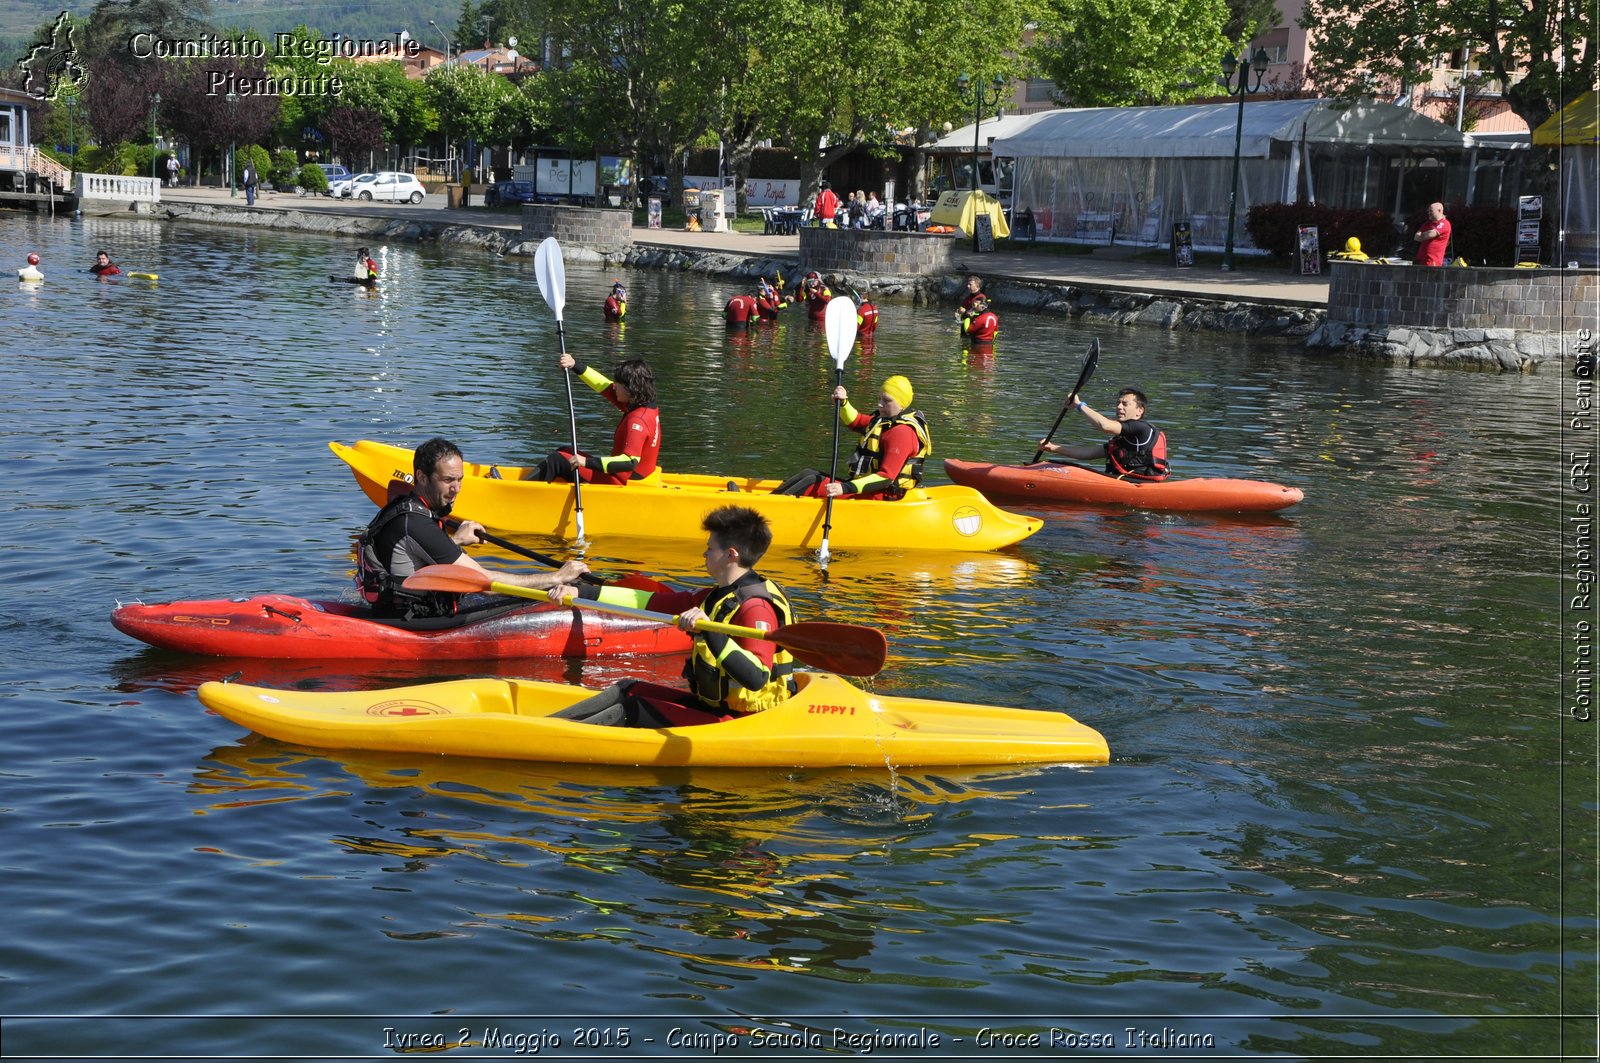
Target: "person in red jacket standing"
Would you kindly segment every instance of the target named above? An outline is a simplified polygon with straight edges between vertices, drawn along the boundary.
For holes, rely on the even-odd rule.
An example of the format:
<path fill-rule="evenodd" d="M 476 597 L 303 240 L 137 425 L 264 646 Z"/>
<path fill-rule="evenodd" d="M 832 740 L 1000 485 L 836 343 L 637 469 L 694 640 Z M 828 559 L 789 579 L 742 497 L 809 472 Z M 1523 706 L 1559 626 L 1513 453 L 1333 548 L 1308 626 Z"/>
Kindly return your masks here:
<path fill-rule="evenodd" d="M 627 296 L 625 287 L 621 284 L 620 280 L 616 280 L 604 305 L 604 316 L 607 321 L 622 321 L 625 317 L 627 310 Z"/>
<path fill-rule="evenodd" d="M 760 280 L 760 292 L 756 300 L 759 319 L 764 322 L 776 321 L 781 310 L 789 304 L 789 300 L 784 296 L 779 288 L 774 286 L 763 277 Z"/>
<path fill-rule="evenodd" d="M 863 340 L 870 340 L 874 335 L 878 324 L 879 312 L 876 306 L 869 300 L 860 298 L 857 292 L 857 337 Z"/>
<path fill-rule="evenodd" d="M 813 212 L 815 220 L 819 226 L 831 225 L 839 207 L 839 200 L 837 196 L 831 189 L 830 183 L 825 180 L 821 183 L 821 189 L 814 201 Z"/>
<path fill-rule="evenodd" d="M 999 320 L 993 311 L 989 309 L 987 298 L 980 291 L 971 302 L 971 315 L 962 321 L 962 329 L 968 341 L 974 343 L 992 343 L 999 330 Z"/>
<path fill-rule="evenodd" d="M 724 308 L 725 324 L 731 328 L 742 328 L 758 317 L 759 311 L 756 297 L 743 293 L 732 296 Z"/>
<path fill-rule="evenodd" d="M 1443 266 L 1452 230 L 1451 224 L 1446 218 L 1443 204 L 1439 202 L 1430 203 L 1428 210 L 1429 220 L 1422 225 L 1413 237 L 1417 244 L 1415 264 L 1425 266 Z"/>

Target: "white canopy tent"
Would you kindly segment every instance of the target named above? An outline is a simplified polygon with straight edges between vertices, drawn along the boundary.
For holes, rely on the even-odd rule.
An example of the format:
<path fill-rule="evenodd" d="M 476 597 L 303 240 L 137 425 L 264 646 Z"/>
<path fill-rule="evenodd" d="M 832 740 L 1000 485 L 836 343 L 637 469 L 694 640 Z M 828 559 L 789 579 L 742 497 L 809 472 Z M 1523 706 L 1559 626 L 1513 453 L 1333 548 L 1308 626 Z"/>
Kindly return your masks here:
<path fill-rule="evenodd" d="M 971 158 L 977 145 L 980 189 L 1009 203 L 1012 186 L 1011 160 L 993 154 L 990 145 L 996 140 L 1018 134 L 1040 116 L 1051 112 L 1036 113 L 985 118 L 976 125 L 970 123 L 945 134 L 928 146 L 929 154 L 939 161 L 952 189 L 961 190 L 969 188 L 971 178 Z"/>
<path fill-rule="evenodd" d="M 1164 244 L 1174 222 L 1190 222 L 1194 246 L 1221 246 L 1225 240 L 1238 106 L 1236 102 L 1192 106 L 1072 109 L 1042 112 L 1014 133 L 994 140 L 993 152 L 1017 160 L 1013 212 L 1031 210 L 1039 236 L 1154 246 Z M 1351 104 L 1319 99 L 1245 102 L 1241 135 L 1236 247 L 1251 248 L 1243 222 L 1251 204 L 1305 200 L 1337 206 L 1399 207 L 1400 189 L 1395 187 L 1394 204 L 1380 201 L 1389 189 L 1390 157 L 1411 158 L 1426 166 L 1467 159 L 1473 138 L 1415 112 L 1395 105 L 1365 102 Z"/>

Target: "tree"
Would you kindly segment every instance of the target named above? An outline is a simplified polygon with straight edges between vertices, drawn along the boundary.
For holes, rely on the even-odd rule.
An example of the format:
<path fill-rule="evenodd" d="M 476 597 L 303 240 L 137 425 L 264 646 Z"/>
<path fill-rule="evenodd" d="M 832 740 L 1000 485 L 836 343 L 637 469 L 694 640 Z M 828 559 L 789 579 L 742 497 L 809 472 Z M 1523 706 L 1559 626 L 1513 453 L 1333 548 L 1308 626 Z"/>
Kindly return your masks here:
<path fill-rule="evenodd" d="M 89 16 L 83 39 L 83 50 L 86 59 L 113 57 L 122 64 L 150 63 L 158 60 L 136 58 L 133 52 L 133 39 L 137 34 L 147 33 L 164 40 L 191 40 L 210 28 L 209 21 L 211 10 L 210 0 L 99 0 Z"/>
<path fill-rule="evenodd" d="M 1041 73 L 1055 82 L 1072 106 L 1152 105 L 1178 102 L 1211 92 L 1223 54 L 1229 47 L 1224 34 L 1232 16 L 1224 0 L 1048 0 L 1032 53 Z"/>
<path fill-rule="evenodd" d="M 267 95 L 237 94 L 231 105 L 215 79 L 233 75 L 233 84 L 266 77 L 266 70 L 259 62 L 228 59 L 196 59 L 163 64 L 168 73 L 164 81 L 162 112 L 164 126 L 186 140 L 199 153 L 208 148 L 219 149 L 229 145 L 247 146 L 266 139 L 280 118 L 280 97 Z M 201 166 L 191 165 L 197 182 Z"/>
<path fill-rule="evenodd" d="M 108 56 L 89 62 L 89 76 L 84 87 L 83 100 L 89 126 L 100 144 L 108 146 L 131 140 L 146 139 L 154 93 L 168 91 L 162 65 L 146 64 L 124 67 Z M 158 114 L 158 119 L 171 117 Z"/>
<path fill-rule="evenodd" d="M 1458 0 L 1422 8 L 1409 0 L 1306 0 L 1301 22 L 1315 40 L 1317 84 L 1330 94 L 1345 97 L 1389 96 L 1406 87 L 1425 82 L 1436 58 L 1472 43 L 1476 55 L 1484 56 L 1483 72 L 1504 86 L 1504 100 L 1533 129 L 1596 82 L 1596 56 L 1591 41 L 1595 18 L 1595 6 L 1570 0 Z"/>
<path fill-rule="evenodd" d="M 355 159 L 363 155 L 368 155 L 384 145 L 385 140 L 381 116 L 368 109 L 341 104 L 331 109 L 324 119 L 324 129 L 330 140 L 331 150 L 347 159 Z"/>

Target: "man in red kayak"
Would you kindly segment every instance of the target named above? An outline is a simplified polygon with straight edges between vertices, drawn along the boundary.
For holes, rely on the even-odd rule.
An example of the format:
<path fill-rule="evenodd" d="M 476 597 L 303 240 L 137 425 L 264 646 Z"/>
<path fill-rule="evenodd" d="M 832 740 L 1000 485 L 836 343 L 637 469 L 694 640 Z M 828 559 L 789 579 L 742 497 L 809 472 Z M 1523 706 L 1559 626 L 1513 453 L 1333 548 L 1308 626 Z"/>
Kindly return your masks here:
<path fill-rule="evenodd" d="M 1069 396 L 1068 407 L 1078 410 L 1100 430 L 1111 437 L 1105 444 L 1067 447 L 1041 440 L 1040 448 L 1052 453 L 1060 453 L 1071 459 L 1085 461 L 1105 457 L 1105 475 L 1127 480 L 1160 481 L 1168 477 L 1167 446 L 1165 434 L 1144 420 L 1147 404 L 1146 395 L 1137 389 L 1127 388 L 1117 393 L 1117 419 L 1113 420 L 1091 409 L 1076 395 Z"/>
<path fill-rule="evenodd" d="M 771 544 L 770 526 L 762 515 L 747 507 L 725 506 L 708 513 L 701 526 L 709 534 L 704 554 L 706 570 L 717 586 L 693 591 L 642 591 L 613 586 L 563 586 L 552 595 L 564 601 L 574 597 L 676 614 L 679 627 L 695 636 L 684 670 L 687 690 L 626 679 L 553 715 L 597 725 L 659 727 L 713 723 L 759 712 L 785 701 L 796 693 L 792 655 L 771 641 L 693 630 L 698 619 L 772 631 L 795 620 L 782 588 L 753 570 Z"/>
<path fill-rule="evenodd" d="M 832 480 L 818 470 L 803 470 L 784 481 L 773 493 L 812 497 L 832 497 L 897 500 L 922 482 L 922 466 L 932 450 L 931 439 L 924 415 L 910 407 L 915 395 L 907 377 L 896 375 L 884 380 L 875 414 L 860 413 L 849 403 L 846 389 L 841 385 L 834 390 L 833 398 L 840 403 L 839 416 L 841 424 L 863 436 L 852 456 L 848 480 Z"/>
<path fill-rule="evenodd" d="M 445 531 L 445 521 L 464 482 L 464 460 L 458 446 L 437 436 L 415 449 L 411 490 L 385 505 L 357 541 L 357 585 L 377 617 L 416 619 L 455 616 L 461 595 L 439 592 L 411 592 L 400 587 L 405 579 L 423 567 L 438 564 L 458 565 L 488 573 L 497 581 L 520 587 L 546 589 L 569 584 L 589 570 L 582 561 L 569 561 L 555 572 L 517 573 L 487 570 L 461 548 L 481 541 L 481 524 L 464 520 L 453 533 Z"/>
<path fill-rule="evenodd" d="M 661 443 L 659 411 L 656 398 L 654 373 L 643 359 L 628 359 L 613 368 L 614 381 L 593 368 L 578 363 L 570 354 L 561 353 L 558 364 L 624 412 L 614 432 L 611 455 L 581 454 L 573 456 L 570 447 L 564 447 L 543 459 L 524 477 L 529 480 L 572 481 L 574 464 L 583 482 L 604 485 L 623 485 L 634 479 L 647 477 L 655 472 Z"/>

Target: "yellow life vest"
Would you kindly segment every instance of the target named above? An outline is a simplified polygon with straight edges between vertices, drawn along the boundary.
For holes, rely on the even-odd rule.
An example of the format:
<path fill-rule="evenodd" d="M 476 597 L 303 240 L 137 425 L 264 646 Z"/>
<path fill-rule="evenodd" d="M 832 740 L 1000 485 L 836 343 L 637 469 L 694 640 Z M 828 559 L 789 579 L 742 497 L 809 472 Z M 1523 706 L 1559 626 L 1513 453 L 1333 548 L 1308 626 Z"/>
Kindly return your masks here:
<path fill-rule="evenodd" d="M 765 710 L 792 697 L 798 690 L 793 678 L 794 657 L 781 647 L 776 648 L 767 683 L 758 689 L 749 690 L 727 673 L 724 664 L 736 655 L 751 656 L 731 636 L 697 633 L 683 673 L 690 691 L 713 711 L 745 715 Z M 780 627 L 794 622 L 792 609 L 779 586 L 751 571 L 730 587 L 715 589 L 700 605 L 711 621 L 731 624 L 742 603 L 754 597 L 771 602 Z"/>
<path fill-rule="evenodd" d="M 921 484 L 923 464 L 932 451 L 931 437 L 924 416 L 917 410 L 907 410 L 893 418 L 886 418 L 879 414 L 874 414 L 853 454 L 850 469 L 850 479 L 853 481 L 877 475 L 881 463 L 882 435 L 891 428 L 900 425 L 909 425 L 917 434 L 919 444 L 917 452 L 905 463 L 892 485 L 901 494 Z"/>

